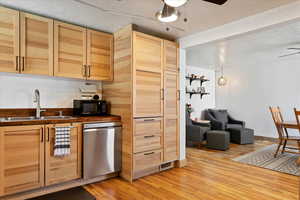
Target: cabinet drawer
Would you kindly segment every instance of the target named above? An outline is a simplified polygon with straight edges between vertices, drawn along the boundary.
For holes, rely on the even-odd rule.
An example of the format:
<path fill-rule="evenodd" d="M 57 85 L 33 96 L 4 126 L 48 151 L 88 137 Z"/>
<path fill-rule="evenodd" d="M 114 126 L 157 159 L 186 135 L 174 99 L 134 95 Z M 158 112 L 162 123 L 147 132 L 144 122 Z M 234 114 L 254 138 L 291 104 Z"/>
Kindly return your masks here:
<path fill-rule="evenodd" d="M 141 119 L 135 119 L 134 123 L 135 128 L 135 132 L 134 135 L 137 136 L 161 135 L 162 129 L 162 122 L 163 124 L 162 118 L 145 118 Z"/>
<path fill-rule="evenodd" d="M 139 136 L 135 136 L 134 139 L 134 153 L 144 152 L 145 151 L 149 151 L 161 148 L 162 146 L 162 139 L 161 135 L 150 134 L 150 135 Z"/>
<path fill-rule="evenodd" d="M 156 171 L 156 169 L 159 170 L 159 167 L 162 161 L 162 151 L 160 150 L 153 150 L 155 151 L 150 151 L 142 153 L 135 154 L 134 157 L 133 163 L 134 171 L 134 178 L 136 178 L 147 175 Z"/>

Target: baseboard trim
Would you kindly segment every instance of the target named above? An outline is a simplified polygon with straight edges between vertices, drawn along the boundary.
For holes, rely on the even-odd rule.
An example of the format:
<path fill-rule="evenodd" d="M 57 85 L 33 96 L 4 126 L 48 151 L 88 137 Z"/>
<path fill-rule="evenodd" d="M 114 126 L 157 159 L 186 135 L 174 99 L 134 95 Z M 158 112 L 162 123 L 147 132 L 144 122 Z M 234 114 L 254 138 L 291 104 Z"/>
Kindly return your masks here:
<path fill-rule="evenodd" d="M 175 163 L 175 167 L 180 168 L 185 167 L 187 164 L 187 160 L 185 159 L 181 160 L 177 160 Z"/>
<path fill-rule="evenodd" d="M 255 140 L 261 140 L 270 141 L 276 143 L 278 143 L 278 139 L 276 138 L 261 136 L 255 136 Z"/>
<path fill-rule="evenodd" d="M 80 179 L 64 183 L 46 187 L 29 191 L 19 193 L 6 196 L 0 197 L 0 200 L 22 200 L 30 198 L 38 197 L 39 196 L 64 190 L 69 189 L 71 188 L 85 185 L 101 181 L 111 178 L 116 177 L 120 174 L 116 173 L 113 173 L 111 174 L 110 174 L 86 180 L 82 179 Z"/>

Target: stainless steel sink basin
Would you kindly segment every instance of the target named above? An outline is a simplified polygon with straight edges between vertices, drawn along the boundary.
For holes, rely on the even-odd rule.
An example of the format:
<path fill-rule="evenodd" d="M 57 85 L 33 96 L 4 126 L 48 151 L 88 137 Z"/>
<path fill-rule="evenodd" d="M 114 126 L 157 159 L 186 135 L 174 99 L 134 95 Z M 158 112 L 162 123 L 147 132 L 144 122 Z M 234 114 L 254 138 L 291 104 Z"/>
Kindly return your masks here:
<path fill-rule="evenodd" d="M 55 119 L 53 120 L 58 119 L 72 119 L 75 117 L 69 116 L 43 116 L 45 117 L 41 117 L 41 119 L 45 120 L 49 119 L 50 120 L 51 119 Z"/>
<path fill-rule="evenodd" d="M 4 122 L 15 121 L 29 121 L 37 119 L 34 117 L 7 117 L 5 118 L 0 118 L 0 122 Z"/>
<path fill-rule="evenodd" d="M 75 117 L 69 116 L 44 116 L 40 118 L 37 118 L 33 116 L 29 117 L 12 117 L 0 118 L 0 122 L 6 122 L 21 121 L 25 121 L 42 120 L 47 120 L 64 119 L 72 119 Z"/>

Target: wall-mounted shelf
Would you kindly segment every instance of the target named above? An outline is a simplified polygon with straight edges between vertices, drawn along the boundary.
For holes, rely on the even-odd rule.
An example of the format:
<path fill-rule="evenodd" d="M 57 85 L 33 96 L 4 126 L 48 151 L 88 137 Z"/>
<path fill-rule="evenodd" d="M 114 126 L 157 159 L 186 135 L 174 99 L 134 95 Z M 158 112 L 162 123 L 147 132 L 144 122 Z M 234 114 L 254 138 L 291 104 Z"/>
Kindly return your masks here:
<path fill-rule="evenodd" d="M 190 80 L 190 86 L 191 84 L 194 80 L 196 80 L 200 81 L 200 85 L 201 87 L 203 83 L 211 80 L 204 78 L 196 78 L 185 76 L 187 77 L 185 78 Z"/>
<path fill-rule="evenodd" d="M 192 96 L 192 95 L 197 94 L 199 94 L 201 99 L 203 99 L 201 98 L 205 95 L 209 95 L 211 93 L 204 92 L 206 93 L 198 92 L 185 92 L 190 95 L 190 99 Z"/>

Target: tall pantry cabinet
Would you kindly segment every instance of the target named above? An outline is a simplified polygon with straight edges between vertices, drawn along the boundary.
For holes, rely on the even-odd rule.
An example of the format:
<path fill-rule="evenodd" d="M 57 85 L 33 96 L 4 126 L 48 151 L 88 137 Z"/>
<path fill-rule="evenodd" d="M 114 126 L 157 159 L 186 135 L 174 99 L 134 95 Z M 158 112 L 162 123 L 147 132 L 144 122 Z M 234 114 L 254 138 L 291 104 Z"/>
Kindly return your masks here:
<path fill-rule="evenodd" d="M 114 82 L 103 83 L 103 98 L 111 103 L 111 114 L 121 115 L 123 124 L 122 167 L 122 171 L 121 176 L 127 180 L 131 181 L 140 177 L 160 171 L 163 164 L 169 164 L 173 167 L 174 161 L 178 160 L 179 152 L 179 114 L 178 47 L 177 43 L 169 41 L 142 33 L 134 31 L 131 25 L 129 25 L 114 34 Z"/>

